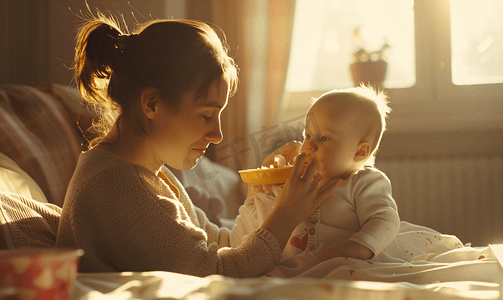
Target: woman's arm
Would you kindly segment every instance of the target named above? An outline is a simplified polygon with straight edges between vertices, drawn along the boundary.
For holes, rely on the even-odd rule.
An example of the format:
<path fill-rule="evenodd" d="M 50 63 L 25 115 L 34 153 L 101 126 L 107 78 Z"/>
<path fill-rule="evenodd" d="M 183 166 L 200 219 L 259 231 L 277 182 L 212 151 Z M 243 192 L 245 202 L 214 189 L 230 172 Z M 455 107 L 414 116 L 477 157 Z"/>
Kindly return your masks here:
<path fill-rule="evenodd" d="M 283 250 L 292 232 L 299 223 L 306 218 L 331 194 L 335 191 L 338 186 L 342 183 L 342 179 L 334 179 L 329 181 L 323 186 L 319 187 L 319 177 L 316 173 L 318 163 L 315 159 L 309 163 L 303 176 L 302 173 L 302 168 L 306 159 L 306 154 L 302 153 L 295 158 L 295 162 L 290 176 L 276 199 L 276 204 L 268 218 L 264 222 L 262 227 L 272 233 L 276 238 L 282 250 Z"/>
<path fill-rule="evenodd" d="M 323 186 L 319 186 L 319 176 L 315 174 L 317 169 L 317 161 L 314 160 L 310 162 L 303 176 L 302 173 L 302 168 L 306 160 L 306 153 L 299 154 L 302 144 L 296 140 L 281 147 L 266 157 L 261 166 L 268 166 L 273 164 L 275 155 L 280 153 L 289 164 L 295 164 L 290 176 L 277 197 L 273 209 L 260 227 L 272 232 L 277 239 L 282 250 L 283 250 L 292 232 L 299 223 L 313 212 L 343 181 L 339 179 L 330 180 Z"/>

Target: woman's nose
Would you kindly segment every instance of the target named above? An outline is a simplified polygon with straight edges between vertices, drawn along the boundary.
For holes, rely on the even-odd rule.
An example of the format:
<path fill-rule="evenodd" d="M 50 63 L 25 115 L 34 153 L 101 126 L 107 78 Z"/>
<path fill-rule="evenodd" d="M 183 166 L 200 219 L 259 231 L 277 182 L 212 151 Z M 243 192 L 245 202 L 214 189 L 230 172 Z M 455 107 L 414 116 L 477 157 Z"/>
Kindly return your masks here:
<path fill-rule="evenodd" d="M 223 137 L 223 134 L 221 130 L 220 118 L 218 118 L 218 119 L 212 127 L 210 132 L 209 132 L 205 135 L 205 139 L 209 142 L 213 143 L 214 144 L 218 144 L 222 141 Z"/>

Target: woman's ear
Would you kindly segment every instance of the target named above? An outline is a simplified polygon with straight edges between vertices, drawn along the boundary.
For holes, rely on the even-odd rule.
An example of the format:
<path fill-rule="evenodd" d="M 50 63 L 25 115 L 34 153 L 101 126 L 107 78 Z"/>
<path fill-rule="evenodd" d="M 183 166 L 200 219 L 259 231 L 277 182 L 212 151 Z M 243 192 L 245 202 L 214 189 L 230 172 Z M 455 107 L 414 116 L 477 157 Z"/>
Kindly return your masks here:
<path fill-rule="evenodd" d="M 141 104 L 142 110 L 145 116 L 149 119 L 153 119 L 156 112 L 157 105 L 159 105 L 159 100 L 160 94 L 158 88 L 149 87 L 144 89 L 143 90 L 141 94 Z"/>
<path fill-rule="evenodd" d="M 371 146 L 369 142 L 363 142 L 359 144 L 356 154 L 355 153 L 354 160 L 356 162 L 366 161 L 371 154 L 370 148 L 371 150 Z"/>

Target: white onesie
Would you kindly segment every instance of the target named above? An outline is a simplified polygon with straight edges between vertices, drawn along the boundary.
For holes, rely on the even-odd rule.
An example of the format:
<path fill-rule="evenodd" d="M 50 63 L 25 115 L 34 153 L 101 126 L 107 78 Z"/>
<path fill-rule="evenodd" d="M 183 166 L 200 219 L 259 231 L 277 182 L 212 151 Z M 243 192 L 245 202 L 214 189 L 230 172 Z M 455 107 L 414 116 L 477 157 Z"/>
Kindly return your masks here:
<path fill-rule="evenodd" d="M 357 242 L 369 248 L 374 254 L 372 258 L 376 258 L 395 238 L 400 228 L 400 222 L 396 204 L 391 194 L 391 184 L 386 175 L 377 169 L 368 167 L 357 172 L 342 183 L 333 194 L 328 197 L 308 218 L 299 224 L 293 232 L 282 254 L 281 264 L 272 270 L 273 275 L 283 277 L 292 277 L 320 262 L 324 250 L 329 246 L 335 243 L 342 244 L 349 240 Z M 274 205 L 275 198 L 259 192 L 256 196 L 248 198 L 239 210 L 239 215 L 230 236 L 230 246 L 235 247 L 240 245 L 243 236 L 260 227 L 271 211 Z"/>

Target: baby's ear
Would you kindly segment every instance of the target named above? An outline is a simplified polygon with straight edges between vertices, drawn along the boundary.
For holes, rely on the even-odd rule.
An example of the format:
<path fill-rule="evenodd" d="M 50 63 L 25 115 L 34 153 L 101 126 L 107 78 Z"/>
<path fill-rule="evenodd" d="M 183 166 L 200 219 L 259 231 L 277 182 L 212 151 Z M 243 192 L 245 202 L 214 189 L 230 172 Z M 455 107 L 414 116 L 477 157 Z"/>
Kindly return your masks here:
<path fill-rule="evenodd" d="M 359 144 L 358 149 L 354 157 L 354 161 L 357 162 L 368 159 L 371 154 L 371 146 L 369 142 L 363 142 Z"/>

